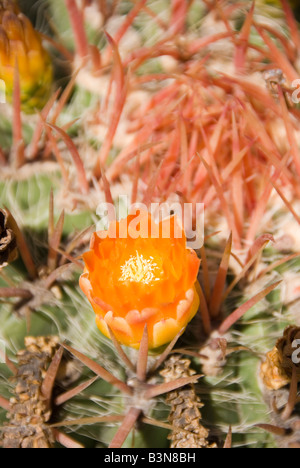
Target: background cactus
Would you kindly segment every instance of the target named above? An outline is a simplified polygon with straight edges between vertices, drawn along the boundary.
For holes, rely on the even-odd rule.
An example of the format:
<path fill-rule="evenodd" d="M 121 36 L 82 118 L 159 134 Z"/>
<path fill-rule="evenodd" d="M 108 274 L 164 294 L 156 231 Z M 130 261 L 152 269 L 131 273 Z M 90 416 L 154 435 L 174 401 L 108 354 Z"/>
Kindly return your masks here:
<path fill-rule="evenodd" d="M 168 447 L 180 429 L 176 420 L 177 396 L 189 394 L 194 406 L 193 424 L 183 427 L 188 441 L 203 433 L 200 446 L 229 445 L 232 436 L 232 447 L 259 447 L 296 446 L 299 442 L 299 408 L 293 404 L 284 422 L 271 410 L 274 395 L 283 411 L 293 389 L 269 390 L 261 378 L 261 366 L 288 325 L 299 326 L 300 257 L 299 232 L 299 106 L 292 98 L 299 72 L 300 34 L 288 1 L 276 2 L 277 6 L 225 1 L 91 1 L 24 0 L 14 7 L 12 2 L 0 1 L 0 13 L 12 7 L 16 16 L 19 8 L 42 57 L 39 65 L 44 81 L 31 86 L 37 75 L 31 72 L 23 88 L 21 68 L 10 77 L 6 86 L 10 103 L 0 105 L 0 254 L 8 231 L 16 239 L 19 255 L 5 256 L 0 273 L 0 423 L 5 434 L 8 400 L 15 392 L 12 372 L 26 336 L 56 336 L 74 356 L 65 352 L 55 385 L 56 404 L 49 424 L 84 446 L 101 448 L 120 442 L 120 427 L 126 431 L 122 447 Z M 197 252 L 201 262 L 199 277 L 200 310 L 182 335 L 160 357 L 147 356 L 146 338 L 141 352 L 123 347 L 102 336 L 96 328 L 94 312 L 78 285 L 83 266 L 81 254 L 87 251 L 98 217 L 95 211 L 100 202 L 114 200 L 121 217 L 128 215 L 119 195 L 128 195 L 132 201 L 157 202 L 172 200 L 205 203 L 205 246 Z M 136 380 L 159 386 L 169 384 L 170 364 L 168 353 L 191 365 L 185 376 L 204 374 L 200 380 L 182 380 L 180 388 L 163 387 L 168 393 L 151 394 L 141 413 L 135 385 Z M 0 61 L 0 78 L 6 80 Z M 116 387 L 111 380 L 111 375 L 120 383 Z"/>

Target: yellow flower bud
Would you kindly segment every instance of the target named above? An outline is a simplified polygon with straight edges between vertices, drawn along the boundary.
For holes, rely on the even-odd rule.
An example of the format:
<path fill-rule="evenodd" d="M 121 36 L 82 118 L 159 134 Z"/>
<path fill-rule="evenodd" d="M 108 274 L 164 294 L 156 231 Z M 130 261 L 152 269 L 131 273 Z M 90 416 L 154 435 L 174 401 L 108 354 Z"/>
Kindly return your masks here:
<path fill-rule="evenodd" d="M 41 109 L 46 103 L 50 96 L 53 77 L 53 70 L 50 57 L 46 50 L 43 48 L 41 36 L 33 27 L 29 19 L 21 13 L 15 3 L 11 0 L 0 1 L 0 78 L 5 84 L 7 101 L 11 102 L 13 93 L 15 69 L 16 65 L 18 67 L 21 93 L 21 100 L 22 110 L 27 113 L 32 113 L 36 109 Z"/>

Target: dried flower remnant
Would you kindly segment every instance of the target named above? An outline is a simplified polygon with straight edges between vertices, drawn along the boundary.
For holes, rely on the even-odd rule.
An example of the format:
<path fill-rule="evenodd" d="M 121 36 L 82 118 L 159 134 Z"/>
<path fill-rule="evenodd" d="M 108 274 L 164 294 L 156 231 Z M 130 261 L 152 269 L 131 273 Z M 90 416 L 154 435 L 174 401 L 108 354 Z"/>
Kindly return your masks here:
<path fill-rule="evenodd" d="M 2 444 L 4 448 L 51 448 L 54 443 L 54 439 L 52 431 L 46 424 L 50 417 L 51 413 L 44 398 L 41 391 L 43 382 L 47 368 L 53 357 L 58 347 L 58 337 L 27 337 L 25 340 L 25 350 L 20 351 L 18 354 L 19 367 L 15 379 L 16 379 L 15 396 L 10 400 L 9 421 L 2 429 Z"/>
<path fill-rule="evenodd" d="M 0 208 L 0 269 L 8 263 L 16 259 L 17 253 L 17 245 L 15 235 L 13 231 L 7 227 L 8 215 L 6 211 Z"/>
<path fill-rule="evenodd" d="M 271 390 L 278 390 L 289 384 L 292 378 L 293 368 L 295 369 L 299 381 L 300 377 L 300 364 L 293 361 L 293 355 L 296 350 L 294 346 L 295 340 L 300 339 L 300 327 L 290 326 L 285 329 L 283 337 L 278 340 L 275 347 L 271 351 L 267 353 L 266 361 L 262 363 L 261 370 L 261 377 L 266 387 Z"/>
<path fill-rule="evenodd" d="M 108 232 L 98 232 L 93 235 L 89 252 L 84 253 L 85 271 L 80 280 L 81 288 L 91 303 L 96 314 L 97 325 L 105 336 L 110 337 L 109 328 L 111 329 L 120 343 L 139 349 L 145 324 L 148 328 L 149 338 L 149 349 L 157 348 L 170 342 L 187 324 L 194 316 L 198 310 L 199 300 L 195 285 L 200 263 L 195 252 L 187 248 L 185 235 L 174 216 L 156 225 L 148 212 L 142 212 L 138 215 L 129 215 L 126 219 L 111 223 Z M 170 223 L 170 236 L 164 239 L 163 233 L 166 223 Z M 157 235 L 152 235 L 155 229 Z"/>
<path fill-rule="evenodd" d="M 269 391 L 265 392 L 265 397 L 270 409 L 271 420 L 272 424 L 258 424 L 259 427 L 273 434 L 278 442 L 279 448 L 300 448 L 299 432 L 300 426 L 298 413 L 295 411 L 297 403 L 299 403 L 298 386 L 300 374 L 299 357 L 300 328 L 295 326 L 289 326 L 285 330 L 282 338 L 278 340 L 274 349 L 267 354 L 267 361 L 262 365 L 261 372 L 261 376 L 266 387 Z"/>
<path fill-rule="evenodd" d="M 208 439 L 209 433 L 207 429 L 200 422 L 202 417 L 200 410 L 203 406 L 200 399 L 197 395 L 193 383 L 181 388 L 177 389 L 169 393 L 166 401 L 171 407 L 171 411 L 169 417 L 169 421 L 173 429 L 169 437 L 171 441 L 171 448 L 216 448 L 215 444 L 209 445 Z M 194 370 L 190 368 L 191 362 L 189 359 L 184 359 L 180 356 L 176 355 L 169 358 L 165 363 L 164 368 L 160 373 L 164 378 L 166 382 L 170 382 L 180 378 L 189 377 L 195 374 Z"/>
<path fill-rule="evenodd" d="M 275 346 L 271 351 L 267 353 L 265 362 L 262 363 L 261 368 L 261 377 L 265 386 L 271 390 L 278 390 L 283 387 L 290 383 L 290 379 L 282 368 L 280 364 L 279 351 Z"/>
<path fill-rule="evenodd" d="M 18 353 L 18 364 L 17 368 L 6 356 L 6 363 L 14 375 L 13 380 L 15 384 L 14 395 L 9 401 L 0 396 L 0 406 L 7 411 L 7 417 L 9 421 L 0 428 L 0 444 L 5 448 L 52 448 L 56 441 L 68 448 L 83 448 L 81 445 L 49 424 L 53 409 L 53 404 L 59 405 L 68 400 L 73 395 L 60 395 L 61 402 L 52 400 L 53 389 L 60 366 L 63 353 L 63 349 L 59 344 L 59 338 L 55 336 L 45 336 L 35 337 L 27 336 L 25 340 L 25 349 Z M 85 386 L 81 384 L 81 389 L 87 387 L 90 382 Z"/>
<path fill-rule="evenodd" d="M 287 375 L 291 378 L 293 372 L 293 368 L 295 368 L 298 379 L 299 382 L 300 378 L 300 363 L 292 357 L 296 355 L 296 348 L 299 347 L 299 343 L 297 346 L 297 339 L 300 344 L 300 327 L 290 326 L 285 329 L 283 337 L 278 340 L 276 344 L 276 347 L 279 353 L 279 358 L 281 367 L 283 368 Z"/>
<path fill-rule="evenodd" d="M 53 72 L 52 63 L 49 55 L 42 45 L 41 35 L 33 27 L 29 19 L 19 11 L 15 3 L 11 1 L 0 1 L 0 79 L 4 81 L 6 89 L 6 97 L 11 102 L 17 74 L 21 92 L 21 101 L 22 109 L 27 113 L 32 113 L 36 109 L 41 109 L 47 102 L 50 96 L 53 78 Z"/>

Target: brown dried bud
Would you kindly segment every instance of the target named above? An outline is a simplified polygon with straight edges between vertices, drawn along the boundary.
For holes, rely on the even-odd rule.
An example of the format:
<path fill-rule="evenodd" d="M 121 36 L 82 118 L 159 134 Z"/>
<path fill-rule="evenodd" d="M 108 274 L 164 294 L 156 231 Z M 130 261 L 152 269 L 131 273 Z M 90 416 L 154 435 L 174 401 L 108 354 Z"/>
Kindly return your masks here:
<path fill-rule="evenodd" d="M 278 390 L 291 382 L 293 368 L 296 368 L 297 372 L 298 380 L 300 380 L 300 363 L 298 362 L 297 349 L 297 341 L 298 339 L 300 344 L 300 328 L 295 326 L 288 326 L 285 330 L 282 338 L 278 340 L 275 347 L 268 353 L 267 352 L 266 360 L 261 367 L 261 377 L 266 387 L 272 390 Z"/>
<path fill-rule="evenodd" d="M 173 429 L 169 437 L 171 441 L 171 448 L 217 448 L 215 444 L 209 444 L 208 440 L 209 432 L 201 423 L 202 416 L 200 410 L 203 406 L 195 391 L 194 386 L 190 384 L 169 393 L 166 401 L 171 407 L 171 411 L 168 419 Z M 164 378 L 165 382 L 173 381 L 182 378 L 188 378 L 196 373 L 190 366 L 192 362 L 188 359 L 184 359 L 179 356 L 171 356 L 165 363 L 165 367 L 160 373 Z"/>
<path fill-rule="evenodd" d="M 268 389 L 273 390 L 278 390 L 282 388 L 290 383 L 290 377 L 286 373 L 282 367 L 280 363 L 280 358 L 278 349 L 275 346 L 271 351 L 267 353 L 266 357 L 266 361 L 261 365 L 261 372 L 260 374 L 264 384 Z"/>
<path fill-rule="evenodd" d="M 279 358 L 281 366 L 289 377 L 291 377 L 293 368 L 296 368 L 298 379 L 300 379 L 300 363 L 296 361 L 300 359 L 295 359 L 297 352 L 297 347 L 299 350 L 300 344 L 300 327 L 290 326 L 285 329 L 283 337 L 278 340 L 276 344 L 276 347 L 279 353 Z M 299 342 L 296 341 L 299 340 Z"/>
<path fill-rule="evenodd" d="M 10 400 L 10 409 L 7 415 L 9 420 L 3 426 L 0 431 L 0 440 L 3 448 L 51 448 L 54 444 L 54 435 L 51 427 L 47 424 L 51 416 L 51 412 L 42 392 L 42 388 L 47 370 L 58 348 L 59 338 L 55 336 L 47 337 L 25 337 L 25 349 L 18 352 L 18 367 L 16 375 L 14 379 L 15 383 L 14 395 Z"/>
<path fill-rule="evenodd" d="M 7 227 L 8 215 L 6 211 L 0 208 L 0 268 L 4 266 L 8 263 L 16 259 L 17 255 L 17 246 L 16 239 L 15 235 L 13 231 Z"/>

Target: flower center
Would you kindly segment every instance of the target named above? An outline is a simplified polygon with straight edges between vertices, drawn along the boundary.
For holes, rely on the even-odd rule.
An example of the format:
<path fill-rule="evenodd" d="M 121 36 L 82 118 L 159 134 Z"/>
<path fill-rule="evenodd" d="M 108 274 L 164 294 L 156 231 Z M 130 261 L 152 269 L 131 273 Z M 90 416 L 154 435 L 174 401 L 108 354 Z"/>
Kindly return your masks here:
<path fill-rule="evenodd" d="M 144 258 L 144 256 L 136 251 L 136 255 L 132 255 L 121 267 L 122 274 L 119 281 L 126 282 L 137 282 L 146 284 L 150 284 L 154 281 L 159 281 L 160 279 L 159 275 L 160 269 L 156 263 L 155 264 L 154 259 L 151 255 L 149 258 Z"/>

